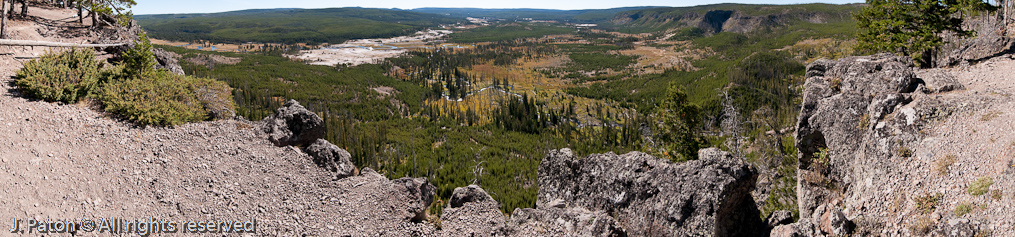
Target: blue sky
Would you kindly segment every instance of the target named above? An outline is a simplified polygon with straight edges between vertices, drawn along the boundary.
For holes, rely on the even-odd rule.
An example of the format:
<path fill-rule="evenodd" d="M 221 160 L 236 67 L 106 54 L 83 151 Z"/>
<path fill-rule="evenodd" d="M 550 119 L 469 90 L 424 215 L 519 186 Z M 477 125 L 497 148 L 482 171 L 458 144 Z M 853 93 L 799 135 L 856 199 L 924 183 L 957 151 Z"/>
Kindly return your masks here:
<path fill-rule="evenodd" d="M 330 0 L 135 0 L 139 4 L 133 8 L 135 14 L 195 13 L 207 13 L 249 9 L 284 8 L 323 8 L 346 7 L 393 8 L 410 9 L 426 7 L 486 8 L 530 8 L 553 9 L 600 9 L 633 6 L 689 6 L 732 2 L 728 0 L 674 1 L 656 0 L 628 0 L 624 1 L 612 0 L 568 0 L 564 1 L 550 0 L 505 0 L 499 1 L 477 0 L 372 0 L 368 1 Z M 787 4 L 810 3 L 818 2 L 839 4 L 861 2 L 863 0 L 732 0 L 736 3 L 763 4 Z"/>

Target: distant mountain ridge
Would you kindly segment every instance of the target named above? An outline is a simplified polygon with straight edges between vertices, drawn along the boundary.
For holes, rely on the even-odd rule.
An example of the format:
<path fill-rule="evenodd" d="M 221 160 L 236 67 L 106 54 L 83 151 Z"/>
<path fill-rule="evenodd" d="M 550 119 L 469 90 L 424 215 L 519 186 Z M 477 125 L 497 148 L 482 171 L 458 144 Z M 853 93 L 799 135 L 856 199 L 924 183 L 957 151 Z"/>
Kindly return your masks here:
<path fill-rule="evenodd" d="M 617 13 L 636 10 L 655 8 L 660 8 L 653 6 L 641 6 L 639 7 L 629 7 L 605 9 L 565 10 L 547 9 L 531 9 L 527 8 L 509 9 L 460 8 L 422 8 L 412 9 L 408 11 L 438 14 L 453 17 L 463 18 L 468 17 L 483 18 L 483 17 L 499 19 L 514 20 L 522 18 L 530 18 L 533 20 L 548 20 L 578 23 L 599 23 L 608 21 L 614 18 Z"/>
<path fill-rule="evenodd" d="M 360 8 L 330 8 L 326 9 L 260 9 L 204 14 L 179 14 L 141 15 L 134 17 L 144 29 L 154 38 L 181 41 L 207 40 L 214 42 L 238 43 L 243 42 L 297 43 L 340 43 L 350 39 L 392 37 L 410 34 L 423 29 L 464 22 L 464 19 L 457 19 L 435 14 L 412 12 L 399 10 Z"/>
<path fill-rule="evenodd" d="M 796 22 L 803 22 L 819 24 L 828 23 L 853 23 L 852 12 L 858 11 L 863 5 L 859 4 L 851 4 L 841 5 L 816 3 L 814 4 L 780 5 L 735 4 L 718 4 L 687 7 L 667 7 L 631 10 L 617 13 L 614 18 L 604 24 L 604 28 L 614 30 L 622 28 L 634 32 L 648 32 L 687 27 L 697 27 L 709 33 L 729 32 L 740 33 L 748 33 L 758 27 L 771 27 L 786 26 Z"/>

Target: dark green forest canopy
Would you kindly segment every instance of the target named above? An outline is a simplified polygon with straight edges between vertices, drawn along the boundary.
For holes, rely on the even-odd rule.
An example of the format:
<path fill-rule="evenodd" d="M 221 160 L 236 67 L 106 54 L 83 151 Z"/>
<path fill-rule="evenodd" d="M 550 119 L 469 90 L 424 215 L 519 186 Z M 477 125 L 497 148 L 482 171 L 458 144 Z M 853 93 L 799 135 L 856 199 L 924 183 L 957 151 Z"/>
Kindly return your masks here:
<path fill-rule="evenodd" d="M 347 40 L 365 38 L 384 38 L 411 34 L 424 29 L 463 22 L 465 20 L 433 14 L 395 10 L 360 8 L 333 8 L 329 9 L 280 9 L 248 10 L 222 13 L 194 14 L 139 15 L 134 17 L 151 37 L 164 40 L 185 41 L 195 41 L 202 40 L 220 43 L 240 43 L 249 42 L 294 44 L 299 43 L 315 44 L 322 43 L 341 43 Z"/>

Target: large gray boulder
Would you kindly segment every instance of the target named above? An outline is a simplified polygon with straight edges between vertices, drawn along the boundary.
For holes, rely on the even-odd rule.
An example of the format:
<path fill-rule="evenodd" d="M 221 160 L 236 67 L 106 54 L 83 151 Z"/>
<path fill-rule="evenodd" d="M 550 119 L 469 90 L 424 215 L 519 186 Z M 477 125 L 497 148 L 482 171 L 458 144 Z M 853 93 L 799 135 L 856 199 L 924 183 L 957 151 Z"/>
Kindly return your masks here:
<path fill-rule="evenodd" d="M 317 139 L 315 142 L 305 149 L 306 153 L 311 156 L 316 164 L 327 169 L 332 172 L 335 172 L 338 178 L 342 178 L 355 175 L 356 168 L 351 159 L 351 154 L 345 150 L 323 139 Z"/>
<path fill-rule="evenodd" d="M 611 153 L 591 155 L 578 160 L 569 149 L 552 150 L 539 166 L 537 209 L 546 209 L 563 206 L 610 213 L 620 223 L 620 227 L 628 234 L 639 236 L 749 236 L 764 233 L 766 228 L 750 194 L 758 174 L 740 159 L 714 148 L 699 151 L 699 159 L 677 164 L 639 152 L 632 152 L 622 155 Z"/>
<path fill-rule="evenodd" d="M 455 188 L 447 207 L 444 208 L 440 217 L 442 230 L 445 236 L 503 236 L 509 234 L 509 228 L 506 223 L 506 219 L 499 209 L 500 204 L 493 199 L 487 192 L 477 185 L 469 185 L 469 186 Z"/>
<path fill-rule="evenodd" d="M 405 216 L 412 217 L 408 220 L 415 222 L 420 222 L 426 219 L 427 212 L 426 212 L 429 206 L 433 201 L 435 194 L 436 188 L 424 178 L 410 178 L 406 177 L 390 181 L 393 183 L 393 189 L 405 195 L 408 201 L 404 209 L 407 214 Z"/>
<path fill-rule="evenodd" d="M 265 118 L 262 130 L 268 135 L 268 139 L 277 146 L 297 145 L 298 146 L 307 146 L 324 136 L 326 131 L 323 120 L 316 114 L 308 110 L 302 106 L 295 100 L 289 100 L 281 107 L 276 110 L 276 113 Z"/>
<path fill-rule="evenodd" d="M 156 67 L 158 69 L 165 69 L 175 74 L 180 75 L 184 75 L 185 73 L 181 66 L 179 64 L 178 59 L 179 55 L 163 50 L 165 49 L 156 48 L 151 50 L 154 55 L 157 62 Z"/>

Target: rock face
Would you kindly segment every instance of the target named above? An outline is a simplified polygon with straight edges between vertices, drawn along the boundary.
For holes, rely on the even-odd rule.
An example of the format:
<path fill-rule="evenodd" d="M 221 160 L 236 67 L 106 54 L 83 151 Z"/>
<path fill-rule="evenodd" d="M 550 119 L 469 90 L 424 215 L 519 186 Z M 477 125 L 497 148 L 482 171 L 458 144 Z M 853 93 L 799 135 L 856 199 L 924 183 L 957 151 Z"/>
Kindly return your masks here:
<path fill-rule="evenodd" d="M 404 194 L 407 200 L 406 205 L 404 210 L 408 213 L 409 220 L 415 222 L 420 222 L 426 219 L 426 211 L 432 202 L 435 195 L 436 188 L 432 185 L 424 178 L 407 178 L 401 178 L 391 181 L 393 185 L 393 189 Z"/>
<path fill-rule="evenodd" d="M 311 156 L 316 164 L 327 169 L 332 172 L 335 172 L 338 178 L 342 178 L 354 175 L 356 168 L 351 159 L 351 154 L 345 150 L 323 139 L 318 139 L 304 150 Z"/>
<path fill-rule="evenodd" d="M 1002 36 L 995 34 L 985 34 L 971 39 L 957 49 L 953 50 L 944 58 L 941 66 L 952 66 L 960 64 L 964 62 L 977 62 L 1004 54 L 1015 52 L 1015 41 L 1011 38 Z"/>
<path fill-rule="evenodd" d="M 551 151 L 541 163 L 538 170 L 540 188 L 537 199 L 537 209 L 549 208 L 562 201 L 564 206 L 608 213 L 616 217 L 627 234 L 634 235 L 684 236 L 691 235 L 740 236 L 762 233 L 765 229 L 750 193 L 758 175 L 743 161 L 717 149 L 711 148 L 699 151 L 700 159 L 677 164 L 639 152 L 633 152 L 621 155 L 611 153 L 592 155 L 578 160 L 569 149 Z"/>
<path fill-rule="evenodd" d="M 915 211 L 915 200 L 926 192 L 944 192 L 924 185 L 938 177 L 938 173 L 928 174 L 936 164 L 926 160 L 936 160 L 947 155 L 919 149 L 934 141 L 927 131 L 935 128 L 934 124 L 955 113 L 965 114 L 985 101 L 985 97 L 962 91 L 966 88 L 944 69 L 914 70 L 908 58 L 883 54 L 870 56 L 848 57 L 836 61 L 820 60 L 808 65 L 803 94 L 803 102 L 797 123 L 796 146 L 798 150 L 797 195 L 801 220 L 792 224 L 775 226 L 771 234 L 775 236 L 807 236 L 816 234 L 835 236 L 856 234 L 863 235 L 900 235 L 909 231 L 919 225 L 920 220 L 932 220 L 936 223 L 946 211 L 929 212 Z"/>
<path fill-rule="evenodd" d="M 270 141 L 277 146 L 297 145 L 301 146 L 305 146 L 309 145 L 325 135 L 325 129 L 323 120 L 317 115 L 303 107 L 296 100 L 290 100 L 281 107 L 276 110 L 276 113 L 265 118 L 262 130 L 267 134 Z"/>
<path fill-rule="evenodd" d="M 908 58 L 884 55 L 845 58 L 838 61 L 819 60 L 809 65 L 806 74 L 808 78 L 804 86 L 803 105 L 798 119 L 796 140 L 799 160 L 798 183 L 798 202 L 801 216 L 809 216 L 813 210 L 822 204 L 830 201 L 835 196 L 827 187 L 843 185 L 855 181 L 849 168 L 853 160 L 869 157 L 888 157 L 892 155 L 891 149 L 867 149 L 865 141 L 878 133 L 890 132 L 884 120 L 893 120 L 888 115 L 902 116 L 904 128 L 906 113 L 893 113 L 901 106 L 912 101 L 910 93 L 920 86 Z M 867 131 L 876 131 L 869 135 Z"/>
<path fill-rule="evenodd" d="M 448 205 L 443 211 L 441 215 L 441 222 L 442 230 L 446 236 L 503 236 L 509 231 L 506 223 L 506 219 L 499 209 L 499 204 L 484 190 L 476 185 L 472 185 L 465 187 L 459 187 L 454 189 L 451 199 Z"/>
<path fill-rule="evenodd" d="M 157 62 L 156 68 L 165 69 L 175 74 L 180 75 L 184 75 L 184 71 L 180 65 L 179 66 L 178 57 L 175 53 L 169 52 L 159 48 L 157 48 L 152 50 Z"/>

